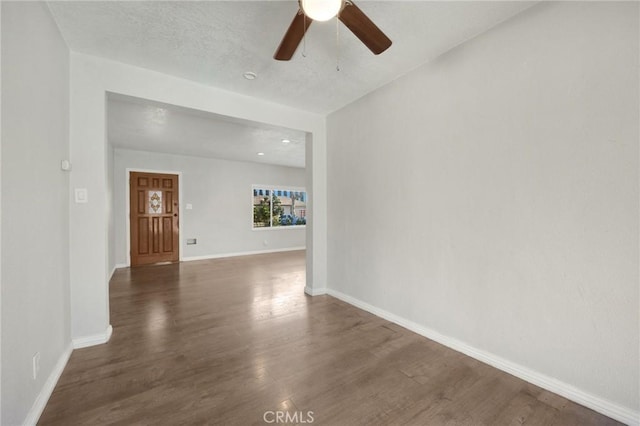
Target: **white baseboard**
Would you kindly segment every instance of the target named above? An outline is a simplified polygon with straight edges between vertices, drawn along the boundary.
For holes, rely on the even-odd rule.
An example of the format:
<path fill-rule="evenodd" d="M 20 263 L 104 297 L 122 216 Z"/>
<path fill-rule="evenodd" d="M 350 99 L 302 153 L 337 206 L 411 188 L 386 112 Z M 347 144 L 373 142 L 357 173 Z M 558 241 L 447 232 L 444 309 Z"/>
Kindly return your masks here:
<path fill-rule="evenodd" d="M 448 347 L 524 380 L 528 382 L 555 393 L 586 407 L 631 426 L 638 426 L 640 422 L 640 413 L 584 391 L 571 385 L 485 351 L 478 349 L 463 342 L 440 333 L 348 295 L 329 288 L 326 293 L 354 306 L 399 325 L 405 328 Z"/>
<path fill-rule="evenodd" d="M 305 286 L 304 291 L 307 295 L 314 296 L 323 295 L 327 294 L 327 288 L 316 288 L 316 289 Z"/>
<path fill-rule="evenodd" d="M 111 337 L 113 330 L 110 324 L 105 331 L 105 332 L 88 336 L 73 339 L 73 348 L 78 349 L 97 345 L 107 343 Z"/>
<path fill-rule="evenodd" d="M 23 423 L 24 426 L 35 426 L 43 412 L 50 397 L 68 361 L 73 349 L 72 343 L 70 343 L 59 358 L 53 369 L 53 370 L 45 382 L 41 390 L 28 413 Z"/>
<path fill-rule="evenodd" d="M 214 259 L 231 257 L 252 255 L 273 253 L 304 250 L 307 248 L 303 246 L 301 247 L 297 247 L 278 249 L 263 250 L 255 251 L 251 251 L 232 253 L 217 254 L 209 255 L 197 256 L 183 257 L 181 261 L 192 261 Z"/>
<path fill-rule="evenodd" d="M 125 268 L 129 267 L 128 265 L 124 264 L 116 264 L 112 269 L 110 273 L 108 281 L 110 281 L 113 277 L 114 274 L 116 270 L 121 268 Z"/>

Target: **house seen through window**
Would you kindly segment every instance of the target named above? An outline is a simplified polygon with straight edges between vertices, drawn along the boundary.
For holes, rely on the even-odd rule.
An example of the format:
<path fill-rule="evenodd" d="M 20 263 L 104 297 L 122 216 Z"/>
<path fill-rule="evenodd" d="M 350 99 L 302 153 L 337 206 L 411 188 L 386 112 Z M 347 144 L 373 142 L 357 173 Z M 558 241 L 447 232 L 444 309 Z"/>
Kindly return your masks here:
<path fill-rule="evenodd" d="M 307 199 L 307 195 L 305 189 L 293 188 L 284 189 L 276 187 L 255 186 L 252 188 L 253 194 L 253 228 L 297 227 L 306 225 Z"/>

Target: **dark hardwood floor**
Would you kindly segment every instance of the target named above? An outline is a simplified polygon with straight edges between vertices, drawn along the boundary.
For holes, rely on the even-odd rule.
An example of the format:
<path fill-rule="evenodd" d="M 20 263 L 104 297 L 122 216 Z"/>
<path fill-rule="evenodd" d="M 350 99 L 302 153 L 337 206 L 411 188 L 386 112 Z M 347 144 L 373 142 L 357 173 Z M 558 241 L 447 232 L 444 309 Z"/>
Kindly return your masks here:
<path fill-rule="evenodd" d="M 326 425 L 609 425 L 617 422 L 413 333 L 387 321 L 328 296 L 309 297 L 303 293 L 305 272 L 304 251 L 118 270 L 113 277 L 110 290 L 112 340 L 104 345 L 75 350 L 40 420 L 40 424 L 74 425 L 135 424 L 164 425 L 217 424 L 237 425 L 292 423 Z"/>

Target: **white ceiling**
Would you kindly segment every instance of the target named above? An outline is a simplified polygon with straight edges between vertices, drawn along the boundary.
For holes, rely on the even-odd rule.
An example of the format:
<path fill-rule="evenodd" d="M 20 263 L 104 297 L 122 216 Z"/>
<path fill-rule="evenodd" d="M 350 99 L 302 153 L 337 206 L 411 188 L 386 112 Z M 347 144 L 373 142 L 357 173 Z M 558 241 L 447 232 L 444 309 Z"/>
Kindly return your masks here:
<path fill-rule="evenodd" d="M 300 47 L 290 62 L 274 61 L 272 56 L 298 8 L 297 1 L 141 1 L 85 1 L 53 1 L 48 4 L 63 36 L 72 50 L 155 70 L 235 92 L 323 114 L 336 110 L 446 51 L 530 7 L 533 2 L 507 1 L 444 2 L 428 1 L 357 1 L 359 6 L 393 41 L 392 48 L 376 57 L 340 23 L 340 72 L 336 71 L 336 20 L 325 23 L 314 22 L 307 33 L 306 42 L 307 57 L 302 57 Z M 244 80 L 242 73 L 251 70 L 259 75 L 255 81 Z"/>
<path fill-rule="evenodd" d="M 534 2 L 509 1 L 443 2 L 359 1 L 358 5 L 393 41 L 391 48 L 379 56 L 374 55 L 340 23 L 340 71 L 336 71 L 336 22 L 313 23 L 306 35 L 306 57 L 302 57 L 300 47 L 290 62 L 273 61 L 272 56 L 298 8 L 297 1 L 51 1 L 49 6 L 66 42 L 73 51 L 94 55 L 162 72 L 242 94 L 324 114 L 334 111 L 531 6 Z M 110 95 L 108 101 L 108 137 L 112 145 L 123 148 L 300 167 L 304 167 L 304 133 L 120 95 Z M 258 79 L 249 82 L 241 76 L 246 70 L 258 73 Z M 290 145 L 282 144 L 281 139 L 291 139 Z"/>
<path fill-rule="evenodd" d="M 282 128 L 161 103 L 115 94 L 109 94 L 107 106 L 107 131 L 109 142 L 116 147 L 146 151 L 158 152 L 241 161 L 245 161 L 294 167 L 305 167 L 305 132 Z M 288 144 L 282 143 L 283 139 L 290 140 Z M 257 152 L 262 152 L 265 156 L 258 156 Z"/>

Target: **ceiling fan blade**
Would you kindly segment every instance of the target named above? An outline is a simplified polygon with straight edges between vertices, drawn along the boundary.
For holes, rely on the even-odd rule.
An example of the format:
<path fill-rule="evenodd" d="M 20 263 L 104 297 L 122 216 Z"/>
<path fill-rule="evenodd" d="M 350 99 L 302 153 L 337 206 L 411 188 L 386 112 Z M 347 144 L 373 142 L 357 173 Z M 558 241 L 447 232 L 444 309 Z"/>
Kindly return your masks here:
<path fill-rule="evenodd" d="M 391 46 L 392 42 L 353 2 L 347 1 L 338 16 L 341 22 L 351 30 L 373 53 L 377 55 L 385 51 Z"/>
<path fill-rule="evenodd" d="M 306 31 L 313 21 L 312 19 L 307 17 L 302 11 L 298 11 L 283 38 L 274 55 L 274 59 L 278 60 L 287 61 L 291 59 L 303 37 Z"/>

